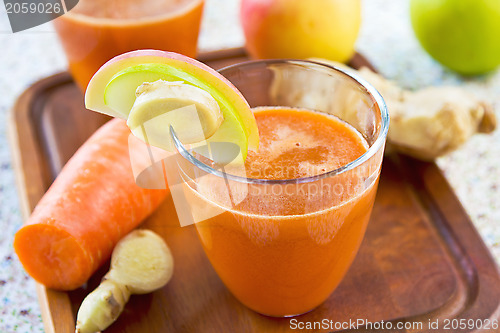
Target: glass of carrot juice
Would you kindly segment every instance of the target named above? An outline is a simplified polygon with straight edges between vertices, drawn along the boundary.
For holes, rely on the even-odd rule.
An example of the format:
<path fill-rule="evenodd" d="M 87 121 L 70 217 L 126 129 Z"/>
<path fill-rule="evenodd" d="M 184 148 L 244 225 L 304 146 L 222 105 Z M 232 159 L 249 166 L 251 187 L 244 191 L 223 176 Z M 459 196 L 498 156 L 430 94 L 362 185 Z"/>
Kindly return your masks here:
<path fill-rule="evenodd" d="M 93 74 L 107 61 L 117 55 L 137 49 L 154 49 L 172 51 L 192 57 L 196 57 L 197 42 L 201 20 L 204 0 L 79 0 L 78 4 L 69 12 L 54 20 L 54 25 L 68 59 L 70 72 L 80 88 L 84 91 Z"/>
<path fill-rule="evenodd" d="M 184 161 L 179 164 L 183 175 L 186 199 L 190 206 L 198 234 L 206 254 L 216 272 L 233 295 L 245 305 L 259 313 L 270 316 L 291 316 L 308 312 L 323 303 L 339 284 L 356 256 L 365 233 L 375 199 L 389 122 L 387 108 L 380 94 L 368 83 L 346 70 L 308 61 L 282 60 L 266 60 L 238 64 L 219 71 L 237 87 L 253 109 L 259 129 L 260 146 L 258 151 L 249 151 L 244 163 L 223 166 L 212 163 L 176 142 L 176 146 Z"/>

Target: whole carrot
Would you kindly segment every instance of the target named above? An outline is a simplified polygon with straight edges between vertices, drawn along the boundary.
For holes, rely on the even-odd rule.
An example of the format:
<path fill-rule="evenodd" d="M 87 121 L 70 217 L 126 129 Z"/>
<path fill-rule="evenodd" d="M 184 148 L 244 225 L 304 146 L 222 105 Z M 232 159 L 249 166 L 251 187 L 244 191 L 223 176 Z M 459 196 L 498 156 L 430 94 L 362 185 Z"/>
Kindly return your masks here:
<path fill-rule="evenodd" d="M 24 226 L 15 234 L 14 248 L 25 269 L 34 279 L 48 287 L 61 290 L 75 289 L 87 281 L 94 271 L 109 258 L 114 247 L 119 240 L 142 222 L 147 216 L 151 214 L 167 195 L 168 190 L 152 189 L 145 189 L 136 185 L 131 167 L 128 148 L 128 138 L 130 131 L 123 120 L 113 119 L 99 129 L 93 136 L 89 138 L 68 162 L 36 207 Z"/>

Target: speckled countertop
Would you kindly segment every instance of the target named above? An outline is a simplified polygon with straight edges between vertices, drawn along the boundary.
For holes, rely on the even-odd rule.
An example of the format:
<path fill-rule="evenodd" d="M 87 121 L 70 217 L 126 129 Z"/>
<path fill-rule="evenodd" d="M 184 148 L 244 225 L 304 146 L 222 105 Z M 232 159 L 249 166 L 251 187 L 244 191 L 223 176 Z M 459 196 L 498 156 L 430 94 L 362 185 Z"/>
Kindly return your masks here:
<path fill-rule="evenodd" d="M 22 223 L 6 134 L 6 123 L 8 111 L 17 96 L 33 82 L 51 74 L 65 69 L 66 61 L 50 23 L 15 35 L 9 32 L 7 17 L 3 5 L 0 12 L 0 113 L 0 225 L 0 313 L 0 332 L 43 332 L 43 326 L 37 301 L 34 282 L 24 272 L 12 249 L 13 235 Z M 431 59 L 419 46 L 409 25 L 408 0 L 363 0 L 363 25 L 357 47 L 385 76 L 393 79 L 409 89 L 433 85 L 464 85 L 472 92 L 494 104 L 500 118 L 500 70 L 489 76 L 466 80 L 444 69 Z M 491 135 L 477 135 L 461 149 L 437 162 L 445 174 L 495 258 L 500 262 L 500 130 Z M 205 14 L 199 44 L 201 50 L 210 50 L 243 45 L 243 38 L 238 19 L 239 0 L 206 0 Z"/>

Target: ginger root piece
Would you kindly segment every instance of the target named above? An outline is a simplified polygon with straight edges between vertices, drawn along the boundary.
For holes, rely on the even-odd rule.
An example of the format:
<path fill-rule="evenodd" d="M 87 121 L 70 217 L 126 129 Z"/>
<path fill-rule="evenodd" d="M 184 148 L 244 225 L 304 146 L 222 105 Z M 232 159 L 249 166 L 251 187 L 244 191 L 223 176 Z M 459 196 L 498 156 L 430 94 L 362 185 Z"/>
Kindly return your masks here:
<path fill-rule="evenodd" d="M 388 136 L 388 140 L 397 150 L 420 159 L 431 160 L 444 155 L 458 148 L 472 136 L 477 133 L 491 133 L 496 127 L 496 119 L 492 105 L 478 99 L 461 87 L 430 87 L 415 91 L 406 90 L 367 68 L 363 67 L 359 70 L 350 69 L 373 85 L 381 94 L 386 102 L 391 119 Z M 322 59 L 310 59 L 322 63 L 345 68 L 345 65 Z M 343 110 L 344 116 L 349 117 L 349 110 Z"/>
<path fill-rule="evenodd" d="M 176 151 L 170 138 L 170 126 L 174 127 L 177 135 L 183 143 L 188 144 L 200 142 L 212 136 L 220 127 L 224 119 L 223 114 L 216 100 L 206 91 L 197 87 L 181 82 L 174 82 L 159 80 L 151 83 L 145 82 L 136 89 L 136 99 L 128 116 L 127 123 L 133 134 L 143 141 L 156 147 L 170 151 Z"/>
<path fill-rule="evenodd" d="M 387 104 L 391 118 L 391 122 L 388 136 L 389 140 L 397 150 L 424 160 L 431 160 L 455 150 L 464 143 L 473 135 L 477 133 L 488 133 L 494 130 L 496 126 L 496 119 L 491 105 L 478 99 L 461 87 L 441 86 L 424 88 L 413 92 L 402 89 L 369 69 L 364 67 L 357 72 L 375 87 L 384 98 Z"/>
<path fill-rule="evenodd" d="M 164 286 L 170 279 L 173 273 L 173 258 L 168 247 L 162 238 L 150 230 L 135 230 L 118 242 L 112 254 L 110 271 L 105 276 L 101 284 L 83 300 L 77 315 L 76 333 L 92 333 L 99 332 L 105 329 L 115 321 L 121 313 L 131 294 L 142 294 L 151 292 Z"/>

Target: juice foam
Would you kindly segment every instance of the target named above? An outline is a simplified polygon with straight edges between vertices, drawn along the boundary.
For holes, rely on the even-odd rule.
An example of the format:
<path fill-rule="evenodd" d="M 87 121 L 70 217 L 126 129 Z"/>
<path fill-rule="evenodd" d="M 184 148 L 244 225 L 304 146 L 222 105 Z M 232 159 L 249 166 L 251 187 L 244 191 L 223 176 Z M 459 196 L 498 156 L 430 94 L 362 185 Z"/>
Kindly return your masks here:
<path fill-rule="evenodd" d="M 336 117 L 313 111 L 287 108 L 271 108 L 261 107 L 254 110 L 260 134 L 260 146 L 258 152 L 250 151 L 245 162 L 248 177 L 264 179 L 292 179 L 312 176 L 334 170 L 354 160 L 367 151 L 368 145 L 361 135 L 351 126 Z"/>
<path fill-rule="evenodd" d="M 186 0 L 108 0 L 104 1 L 100 0 L 80 0 L 71 13 L 96 18 L 101 18 L 117 20 L 126 20 L 150 18 L 157 16 L 163 16 L 184 10 L 196 3 L 200 1 Z"/>

